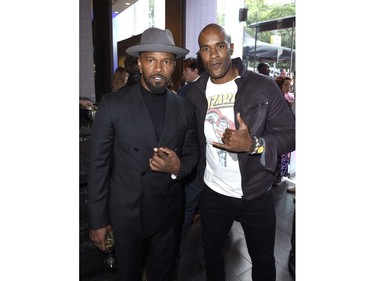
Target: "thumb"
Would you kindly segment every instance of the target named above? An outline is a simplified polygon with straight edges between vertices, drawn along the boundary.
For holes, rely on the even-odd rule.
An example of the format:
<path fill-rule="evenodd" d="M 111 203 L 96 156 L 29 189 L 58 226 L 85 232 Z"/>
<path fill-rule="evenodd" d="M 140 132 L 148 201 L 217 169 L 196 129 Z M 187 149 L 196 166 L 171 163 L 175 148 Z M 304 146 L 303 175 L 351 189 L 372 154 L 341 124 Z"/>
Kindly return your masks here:
<path fill-rule="evenodd" d="M 239 124 L 239 129 L 247 129 L 247 126 L 243 120 L 240 115 L 240 113 L 237 113 L 237 120 Z"/>

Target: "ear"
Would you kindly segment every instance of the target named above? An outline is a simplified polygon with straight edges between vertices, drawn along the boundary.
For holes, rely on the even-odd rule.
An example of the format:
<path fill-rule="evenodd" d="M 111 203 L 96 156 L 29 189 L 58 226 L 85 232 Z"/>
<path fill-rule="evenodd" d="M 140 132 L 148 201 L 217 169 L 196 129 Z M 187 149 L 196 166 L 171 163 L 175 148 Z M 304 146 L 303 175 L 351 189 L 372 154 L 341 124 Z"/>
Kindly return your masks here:
<path fill-rule="evenodd" d="M 138 57 L 137 61 L 138 69 L 140 73 L 141 75 L 142 73 L 142 67 L 140 57 Z"/>
<path fill-rule="evenodd" d="M 230 46 L 230 55 L 233 55 L 234 49 L 234 43 L 231 43 Z"/>

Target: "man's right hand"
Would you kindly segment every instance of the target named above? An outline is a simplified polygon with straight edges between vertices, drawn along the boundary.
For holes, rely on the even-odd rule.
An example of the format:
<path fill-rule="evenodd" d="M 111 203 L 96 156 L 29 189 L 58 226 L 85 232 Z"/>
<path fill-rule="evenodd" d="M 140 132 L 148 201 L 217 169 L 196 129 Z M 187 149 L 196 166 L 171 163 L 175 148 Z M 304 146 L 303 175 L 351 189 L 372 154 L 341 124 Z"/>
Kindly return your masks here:
<path fill-rule="evenodd" d="M 79 104 L 85 108 L 86 108 L 88 109 L 93 107 L 93 105 L 91 101 L 89 100 L 81 100 L 80 99 Z"/>
<path fill-rule="evenodd" d="M 97 229 L 96 230 L 90 229 L 89 234 L 89 236 L 93 244 L 97 247 L 102 251 L 106 251 L 105 241 L 105 237 L 107 232 L 112 232 L 112 228 L 111 225 L 109 225 L 103 228 Z"/>
<path fill-rule="evenodd" d="M 158 148 L 154 148 L 154 153 L 152 157 L 149 161 L 149 165 L 152 171 L 162 172 L 167 173 L 174 174 L 178 174 L 180 170 L 180 167 L 181 163 L 179 158 L 173 150 L 165 147 L 160 147 Z"/>

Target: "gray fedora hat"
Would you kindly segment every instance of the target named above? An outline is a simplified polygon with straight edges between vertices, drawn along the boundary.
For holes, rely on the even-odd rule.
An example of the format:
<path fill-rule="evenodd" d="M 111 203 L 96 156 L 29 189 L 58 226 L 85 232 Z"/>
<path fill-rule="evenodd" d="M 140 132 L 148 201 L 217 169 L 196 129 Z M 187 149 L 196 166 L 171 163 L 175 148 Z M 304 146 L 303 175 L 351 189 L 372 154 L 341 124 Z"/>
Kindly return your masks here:
<path fill-rule="evenodd" d="M 163 30 L 156 28 L 149 28 L 142 33 L 141 37 L 140 44 L 127 48 L 125 52 L 132 56 L 138 57 L 140 52 L 165 52 L 174 54 L 178 58 L 186 55 L 190 51 L 180 47 L 175 46 L 174 40 L 171 31 L 167 29 Z"/>

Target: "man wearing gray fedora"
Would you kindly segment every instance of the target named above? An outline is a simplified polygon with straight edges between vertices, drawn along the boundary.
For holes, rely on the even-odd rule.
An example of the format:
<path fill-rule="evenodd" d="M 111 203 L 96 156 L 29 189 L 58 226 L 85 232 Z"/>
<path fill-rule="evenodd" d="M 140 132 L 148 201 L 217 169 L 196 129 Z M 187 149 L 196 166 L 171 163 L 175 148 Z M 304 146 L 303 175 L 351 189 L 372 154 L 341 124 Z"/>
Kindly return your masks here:
<path fill-rule="evenodd" d="M 104 96 L 95 117 L 91 135 L 90 169 L 88 191 L 88 199 L 90 230 L 90 239 L 100 250 L 105 251 L 105 234 L 112 231 L 114 235 L 117 270 L 117 280 L 126 281 L 140 281 L 143 264 L 146 263 L 148 281 L 171 281 L 178 242 L 178 225 L 182 210 L 183 188 L 181 179 L 190 174 L 199 161 L 199 147 L 197 133 L 197 126 L 193 107 L 183 98 L 176 95 L 166 88 L 177 63 L 175 59 L 186 55 L 189 51 L 175 45 L 172 34 L 169 30 L 163 30 L 156 28 L 149 28 L 143 32 L 140 43 L 127 49 L 128 54 L 138 58 L 138 65 L 142 80 L 132 86 L 120 89 L 117 93 L 110 93 Z"/>

